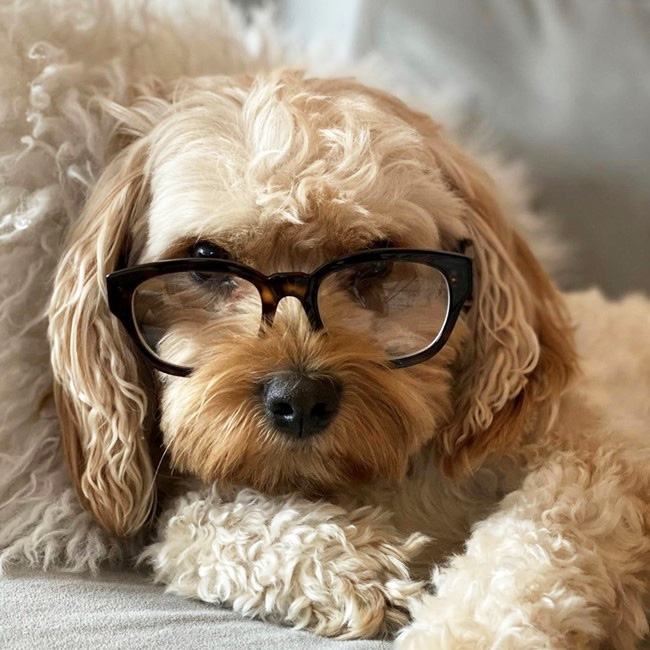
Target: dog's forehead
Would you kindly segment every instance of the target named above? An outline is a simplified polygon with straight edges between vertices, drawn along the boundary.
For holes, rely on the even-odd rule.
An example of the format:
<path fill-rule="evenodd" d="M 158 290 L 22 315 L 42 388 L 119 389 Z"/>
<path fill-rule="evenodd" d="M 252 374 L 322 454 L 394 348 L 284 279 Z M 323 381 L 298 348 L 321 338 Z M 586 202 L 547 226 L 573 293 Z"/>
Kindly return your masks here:
<path fill-rule="evenodd" d="M 163 258 L 180 241 L 207 239 L 222 243 L 235 241 L 243 247 L 260 248 L 271 245 L 295 248 L 303 246 L 344 253 L 379 239 L 395 240 L 406 245 L 434 247 L 439 245 L 446 222 L 458 219 L 459 206 L 434 167 L 415 131 L 367 102 L 317 100 L 295 103 L 285 97 L 237 105 L 228 99 L 211 96 L 204 106 L 178 113 L 152 142 L 148 236 L 143 261 Z"/>

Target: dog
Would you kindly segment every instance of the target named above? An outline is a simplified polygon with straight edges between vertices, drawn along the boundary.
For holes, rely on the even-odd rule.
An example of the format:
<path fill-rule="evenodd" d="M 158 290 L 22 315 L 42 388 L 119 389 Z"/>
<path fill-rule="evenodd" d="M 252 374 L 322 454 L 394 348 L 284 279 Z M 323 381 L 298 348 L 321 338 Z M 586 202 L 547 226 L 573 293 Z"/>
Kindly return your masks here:
<path fill-rule="evenodd" d="M 348 79 L 315 79 L 289 69 L 247 76 L 182 79 L 172 85 L 153 81 L 139 86 L 129 107 L 104 102 L 103 109 L 119 121 L 114 157 L 95 185 L 59 265 L 49 311 L 52 367 L 65 456 L 79 499 L 103 527 L 118 537 L 144 535 L 155 576 L 174 591 L 329 635 L 363 638 L 396 630 L 401 648 L 595 648 L 605 641 L 629 649 L 648 631 L 646 614 L 650 569 L 650 454 L 646 407 L 650 352 L 636 350 L 636 361 L 615 380 L 605 361 L 579 361 L 570 304 L 587 320 L 577 331 L 601 357 L 604 331 L 615 349 L 619 318 L 647 336 L 648 314 L 639 297 L 617 312 L 599 296 L 563 298 L 512 225 L 500 192 L 484 169 L 452 142 L 439 124 L 388 94 Z M 626 418 L 614 419 L 610 397 L 632 405 Z M 158 521 L 158 538 L 149 538 L 152 521 Z"/>

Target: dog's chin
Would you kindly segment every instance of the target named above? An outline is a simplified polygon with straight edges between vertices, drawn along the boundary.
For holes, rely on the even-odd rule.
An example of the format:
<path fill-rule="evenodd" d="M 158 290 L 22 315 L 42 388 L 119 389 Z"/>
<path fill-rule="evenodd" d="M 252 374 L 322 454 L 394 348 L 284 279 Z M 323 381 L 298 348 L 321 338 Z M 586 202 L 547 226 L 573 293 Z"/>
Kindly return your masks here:
<path fill-rule="evenodd" d="M 269 453 L 262 453 L 222 472 L 212 467 L 201 477 L 204 482 L 230 486 L 246 486 L 268 494 L 274 495 L 298 492 L 306 496 L 315 498 L 328 496 L 334 493 L 347 490 L 361 483 L 369 483 L 378 478 L 387 477 L 398 480 L 405 476 L 408 460 L 404 455 L 389 465 L 381 467 L 350 455 L 333 458 L 321 454 L 313 449 L 309 443 L 299 444 L 293 443 L 281 452 Z"/>

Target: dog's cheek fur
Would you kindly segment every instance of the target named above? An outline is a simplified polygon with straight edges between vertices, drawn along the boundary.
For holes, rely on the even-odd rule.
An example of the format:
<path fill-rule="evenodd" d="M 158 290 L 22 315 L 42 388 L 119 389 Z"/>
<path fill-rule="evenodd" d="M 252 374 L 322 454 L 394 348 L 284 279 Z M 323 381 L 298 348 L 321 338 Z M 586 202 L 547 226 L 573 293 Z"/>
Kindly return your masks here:
<path fill-rule="evenodd" d="M 188 378 L 161 377 L 161 427 L 173 468 L 197 476 L 204 481 L 251 486 L 263 491 L 276 493 L 296 489 L 308 494 L 322 494 L 335 489 L 379 477 L 402 478 L 407 470 L 409 458 L 431 439 L 450 418 L 451 404 L 452 366 L 468 330 L 461 322 L 445 349 L 429 362 L 399 371 L 386 366 L 376 348 L 362 336 L 314 333 L 303 321 L 277 322 L 263 337 L 241 337 L 223 341 L 213 348 L 211 357 Z M 297 443 L 274 430 L 265 417 L 259 397 L 260 383 L 273 372 L 297 369 L 309 374 L 335 377 L 344 385 L 340 411 L 328 429 L 310 441 Z"/>

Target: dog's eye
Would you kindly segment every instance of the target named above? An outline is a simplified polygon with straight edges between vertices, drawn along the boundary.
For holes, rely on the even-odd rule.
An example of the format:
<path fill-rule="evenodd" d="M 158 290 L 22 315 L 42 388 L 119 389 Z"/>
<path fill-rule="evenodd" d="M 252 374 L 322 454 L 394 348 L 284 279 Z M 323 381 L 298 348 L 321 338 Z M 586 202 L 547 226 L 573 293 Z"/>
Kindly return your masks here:
<path fill-rule="evenodd" d="M 358 288 L 361 285 L 368 285 L 386 278 L 390 275 L 393 266 L 392 262 L 380 261 L 362 264 L 348 274 L 348 281 L 352 289 Z M 374 240 L 367 248 L 367 250 L 390 248 L 394 247 L 394 243 L 387 239 Z"/>
<path fill-rule="evenodd" d="M 188 251 L 189 257 L 208 258 L 212 258 L 226 260 L 230 259 L 229 253 L 221 247 L 209 241 L 202 240 L 189 247 Z"/>
<path fill-rule="evenodd" d="M 190 257 L 226 260 L 230 259 L 229 253 L 221 247 L 209 241 L 202 240 L 189 247 L 188 254 Z M 214 275 L 194 271 L 189 274 L 196 283 L 202 284 L 214 278 Z M 232 280 L 232 277 L 219 274 L 220 281 L 216 283 L 223 288 L 227 288 L 227 286 Z"/>
<path fill-rule="evenodd" d="M 386 283 L 390 281 L 390 277 L 393 270 L 393 262 L 378 261 L 361 265 L 349 272 L 346 277 L 345 288 L 349 295 L 359 304 L 365 308 L 371 309 L 377 312 L 382 312 L 384 307 L 383 302 L 383 294 L 385 293 Z"/>

